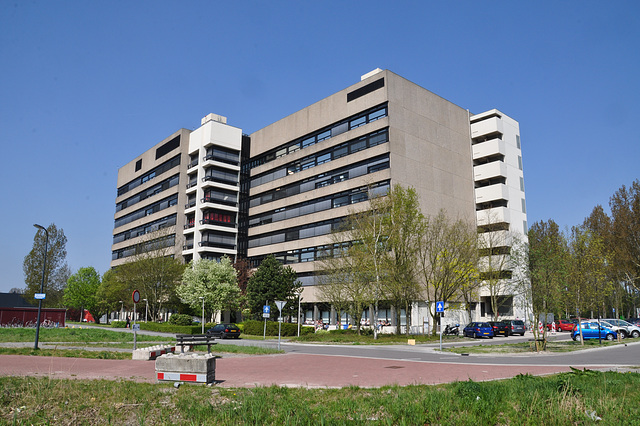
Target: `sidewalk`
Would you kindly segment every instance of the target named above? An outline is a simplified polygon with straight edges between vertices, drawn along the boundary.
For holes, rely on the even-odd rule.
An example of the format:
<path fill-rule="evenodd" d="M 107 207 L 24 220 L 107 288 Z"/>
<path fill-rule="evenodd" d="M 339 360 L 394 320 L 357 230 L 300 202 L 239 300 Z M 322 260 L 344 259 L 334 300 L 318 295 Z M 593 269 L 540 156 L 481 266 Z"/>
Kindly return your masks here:
<path fill-rule="evenodd" d="M 543 375 L 570 371 L 570 366 L 542 366 L 528 365 L 508 366 L 496 364 L 485 364 L 475 365 L 361 358 L 337 356 L 294 354 L 280 354 L 257 356 L 225 356 L 216 362 L 216 386 L 229 387 L 251 387 L 275 385 L 289 387 L 322 388 L 337 388 L 349 386 L 378 387 L 390 385 L 435 384 L 469 380 L 482 381 L 509 378 L 522 374 Z M 112 360 L 9 355 L 0 355 L 0 376 L 34 376 L 64 379 L 86 379 L 130 380 L 151 383 L 155 382 L 155 361 Z M 597 369 L 603 366 L 588 366 L 587 369 Z"/>

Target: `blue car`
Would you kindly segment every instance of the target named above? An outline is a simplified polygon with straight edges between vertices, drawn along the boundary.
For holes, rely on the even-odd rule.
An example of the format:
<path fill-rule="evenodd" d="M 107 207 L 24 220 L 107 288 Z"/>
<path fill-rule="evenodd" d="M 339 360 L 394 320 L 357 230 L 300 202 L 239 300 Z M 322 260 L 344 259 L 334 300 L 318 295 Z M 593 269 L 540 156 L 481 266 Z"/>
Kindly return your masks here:
<path fill-rule="evenodd" d="M 494 336 L 493 331 L 493 327 L 489 323 L 485 322 L 470 322 L 463 330 L 463 336 L 468 337 L 472 337 L 476 338 L 481 337 L 489 337 L 491 340 Z"/>
<path fill-rule="evenodd" d="M 611 341 L 617 338 L 617 333 L 614 331 L 595 322 L 583 322 L 575 327 L 572 333 L 572 338 L 575 342 L 579 337 L 580 333 L 580 329 L 582 329 L 582 333 L 583 339 L 596 339 L 600 338 L 605 339 Z"/>

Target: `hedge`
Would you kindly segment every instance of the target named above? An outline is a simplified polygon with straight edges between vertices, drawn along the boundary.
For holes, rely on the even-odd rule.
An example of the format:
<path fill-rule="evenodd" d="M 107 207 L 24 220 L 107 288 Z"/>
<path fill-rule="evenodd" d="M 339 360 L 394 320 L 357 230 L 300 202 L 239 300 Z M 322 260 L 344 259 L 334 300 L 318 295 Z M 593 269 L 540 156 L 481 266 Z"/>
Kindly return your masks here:
<path fill-rule="evenodd" d="M 248 320 L 243 323 L 244 333 L 250 335 L 264 335 L 264 321 Z M 282 323 L 280 335 L 283 336 L 297 336 L 298 330 L 298 325 L 291 323 Z M 271 336 L 278 336 L 278 322 L 272 321 L 266 321 L 266 335 Z M 312 334 L 316 331 L 313 326 L 302 326 L 300 333 L 301 335 Z"/>

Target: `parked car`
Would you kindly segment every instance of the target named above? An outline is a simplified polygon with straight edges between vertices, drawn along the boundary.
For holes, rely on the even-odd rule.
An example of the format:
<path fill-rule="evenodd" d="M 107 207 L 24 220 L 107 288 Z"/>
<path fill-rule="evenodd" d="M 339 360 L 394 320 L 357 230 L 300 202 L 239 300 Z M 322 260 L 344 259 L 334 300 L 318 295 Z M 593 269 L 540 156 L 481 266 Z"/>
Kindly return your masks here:
<path fill-rule="evenodd" d="M 584 339 L 596 339 L 600 338 L 605 339 L 611 341 L 617 338 L 617 333 L 611 329 L 599 324 L 596 322 L 583 322 L 577 326 L 572 333 L 572 338 L 574 341 L 578 339 L 580 334 L 580 329 L 582 329 L 582 335 Z"/>
<path fill-rule="evenodd" d="M 223 324 L 218 324 L 211 328 L 207 330 L 207 334 L 209 334 L 217 338 L 225 339 L 230 337 L 236 339 L 240 337 L 241 331 L 237 325 L 233 324 L 225 323 L 221 323 Z"/>
<path fill-rule="evenodd" d="M 617 319 L 605 319 L 603 320 L 615 326 L 619 326 L 625 329 L 625 337 L 629 337 L 636 338 L 640 337 L 640 328 L 636 325 L 623 320 Z"/>
<path fill-rule="evenodd" d="M 640 326 L 640 318 L 628 318 L 626 321 L 633 325 Z"/>
<path fill-rule="evenodd" d="M 505 323 L 501 321 L 500 322 L 494 321 L 489 321 L 489 323 L 492 327 L 494 336 L 502 335 L 506 337 L 508 337 L 510 329 L 510 327 Z"/>
<path fill-rule="evenodd" d="M 628 337 L 628 331 L 626 327 L 619 325 L 614 322 L 610 322 L 610 320 L 602 320 L 604 319 L 599 320 L 595 320 L 595 319 L 591 321 L 598 322 L 601 324 L 601 325 L 614 331 L 623 339 Z"/>
<path fill-rule="evenodd" d="M 472 337 L 476 338 L 481 337 L 489 337 L 491 340 L 494 336 L 493 331 L 493 327 L 489 323 L 485 322 L 470 322 L 463 330 L 463 336 L 468 337 Z"/>
<path fill-rule="evenodd" d="M 509 328 L 508 335 L 518 334 L 522 336 L 524 336 L 526 328 L 523 320 L 502 320 L 503 323 L 507 324 L 508 328 Z"/>
<path fill-rule="evenodd" d="M 560 332 L 565 331 L 573 331 L 573 329 L 577 323 L 578 321 L 574 319 L 566 320 L 568 319 L 560 319 L 556 321 L 555 320 L 556 327 L 556 331 Z M 552 324 L 547 324 L 547 328 L 550 332 L 553 329 Z"/>

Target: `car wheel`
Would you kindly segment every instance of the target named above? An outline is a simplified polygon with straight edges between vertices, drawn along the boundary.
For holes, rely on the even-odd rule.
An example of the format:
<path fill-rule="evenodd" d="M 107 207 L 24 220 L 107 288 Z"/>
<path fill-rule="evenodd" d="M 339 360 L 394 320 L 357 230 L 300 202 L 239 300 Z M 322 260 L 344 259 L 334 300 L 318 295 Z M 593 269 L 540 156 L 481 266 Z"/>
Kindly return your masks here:
<path fill-rule="evenodd" d="M 521 333 L 520 336 L 524 336 L 524 333 Z"/>
<path fill-rule="evenodd" d="M 606 336 L 606 340 L 611 341 L 615 340 L 614 339 L 614 338 L 613 334 L 607 334 Z"/>
<path fill-rule="evenodd" d="M 575 341 L 577 341 L 577 335 L 572 335 L 572 339 Z"/>
<path fill-rule="evenodd" d="M 493 336 L 489 336 L 489 339 L 493 339 Z"/>
<path fill-rule="evenodd" d="M 474 332 L 473 338 L 475 339 L 479 338 L 478 337 L 477 333 Z"/>
<path fill-rule="evenodd" d="M 640 332 L 639 332 L 636 330 L 635 330 L 631 333 L 631 337 L 633 338 L 637 338 L 640 337 Z"/>
<path fill-rule="evenodd" d="M 621 330 L 620 332 L 622 340 L 623 339 L 624 339 L 628 337 L 627 331 L 626 333 L 625 331 Z"/>

